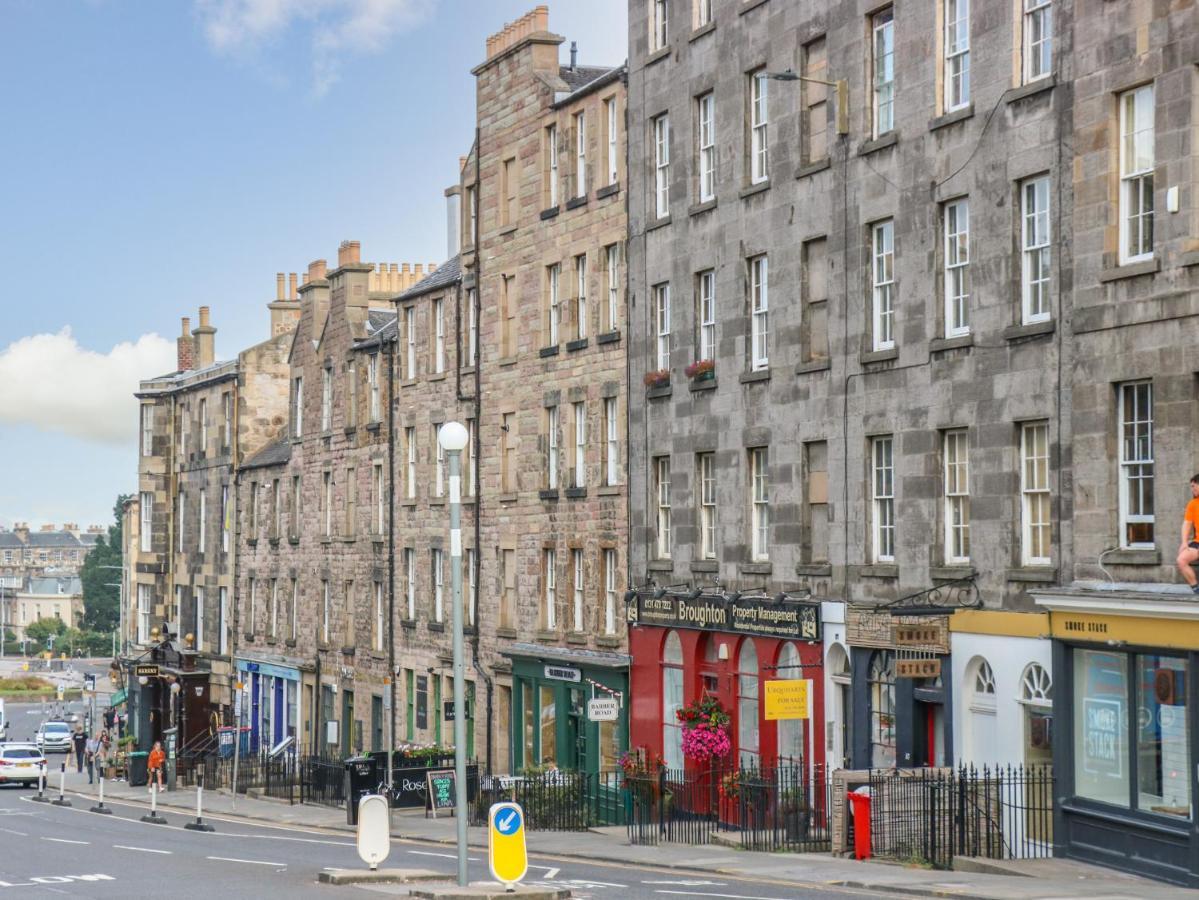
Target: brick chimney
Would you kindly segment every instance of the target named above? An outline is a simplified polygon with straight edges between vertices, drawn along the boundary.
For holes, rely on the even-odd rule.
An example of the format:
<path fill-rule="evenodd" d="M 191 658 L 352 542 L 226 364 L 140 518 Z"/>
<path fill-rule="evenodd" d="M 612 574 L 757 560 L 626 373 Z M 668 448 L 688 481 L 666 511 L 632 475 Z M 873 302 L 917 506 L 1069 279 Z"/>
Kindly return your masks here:
<path fill-rule="evenodd" d="M 477 74 L 495 60 L 520 48 L 532 50 L 532 62 L 534 70 L 558 73 L 558 46 L 565 38 L 549 33 L 549 10 L 547 5 L 539 5 L 488 38 L 486 42 L 486 61 L 473 71 Z"/>
<path fill-rule="evenodd" d="M 56 525 L 52 523 L 42 524 L 41 529 L 40 529 L 42 533 L 52 533 L 57 531 Z"/>
<path fill-rule="evenodd" d="M 272 338 L 294 330 L 300 318 L 300 304 L 296 292 L 297 272 L 288 274 L 288 287 L 285 288 L 285 273 L 276 273 L 276 298 L 274 302 L 267 304 L 270 311 L 270 333 Z"/>
<path fill-rule="evenodd" d="M 317 335 L 323 326 L 328 313 L 330 290 L 329 282 L 327 278 L 327 262 L 324 258 L 310 262 L 304 277 L 304 282 L 299 288 L 301 311 L 301 319 L 307 319 L 311 322 L 312 336 Z"/>
<path fill-rule="evenodd" d="M 183 372 L 195 369 L 195 347 L 190 328 L 190 319 L 182 316 L 182 334 L 177 339 L 177 371 Z"/>
<path fill-rule="evenodd" d="M 215 358 L 214 353 L 214 341 L 216 329 L 210 325 L 209 316 L 210 311 L 208 306 L 200 306 L 199 311 L 199 325 L 193 331 L 193 336 L 195 340 L 195 361 L 197 369 L 204 369 L 213 364 Z"/>
<path fill-rule="evenodd" d="M 357 264 L 361 262 L 360 256 L 361 252 L 360 241 L 345 240 L 339 245 L 338 254 L 338 267 Z"/>

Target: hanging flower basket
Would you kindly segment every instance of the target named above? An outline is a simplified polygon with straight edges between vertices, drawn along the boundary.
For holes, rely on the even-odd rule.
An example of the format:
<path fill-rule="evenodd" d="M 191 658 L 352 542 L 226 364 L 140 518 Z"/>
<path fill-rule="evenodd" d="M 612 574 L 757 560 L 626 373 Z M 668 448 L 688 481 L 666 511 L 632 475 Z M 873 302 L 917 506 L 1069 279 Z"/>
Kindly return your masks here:
<path fill-rule="evenodd" d="M 676 717 L 683 726 L 682 751 L 685 757 L 693 761 L 704 762 L 728 756 L 732 748 L 728 730 L 730 718 L 717 699 L 705 694 L 700 699 L 677 710 Z"/>
<path fill-rule="evenodd" d="M 695 381 L 712 380 L 715 376 L 715 364 L 714 360 L 708 359 L 702 359 L 694 362 L 685 368 L 685 372 L 686 376 Z"/>
<path fill-rule="evenodd" d="M 669 385 L 670 381 L 670 372 L 667 368 L 649 372 L 644 377 L 644 383 L 649 388 L 659 387 Z"/>

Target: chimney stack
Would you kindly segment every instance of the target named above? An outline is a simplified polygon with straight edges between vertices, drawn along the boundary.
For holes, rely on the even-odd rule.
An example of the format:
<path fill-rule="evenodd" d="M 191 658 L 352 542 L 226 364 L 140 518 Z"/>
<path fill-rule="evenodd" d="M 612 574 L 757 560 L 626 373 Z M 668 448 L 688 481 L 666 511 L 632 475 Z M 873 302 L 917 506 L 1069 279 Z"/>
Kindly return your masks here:
<path fill-rule="evenodd" d="M 326 278 L 327 270 L 327 261 L 324 259 L 319 259 L 309 263 L 305 282 L 306 284 L 312 281 L 323 280 Z"/>
<path fill-rule="evenodd" d="M 488 61 L 535 34 L 549 32 L 549 10 L 547 5 L 539 5 L 513 22 L 505 24 L 503 29 L 486 39 L 486 52 Z"/>
<path fill-rule="evenodd" d="M 214 342 L 216 329 L 210 325 L 209 316 L 210 311 L 208 306 L 200 306 L 199 311 L 199 324 L 193 332 L 193 336 L 195 340 L 195 364 L 198 369 L 203 369 L 212 365 L 215 360 L 215 351 Z"/>
<path fill-rule="evenodd" d="M 341 241 L 338 252 L 338 267 L 360 263 L 360 241 Z"/>
<path fill-rule="evenodd" d="M 296 283 L 297 279 L 297 273 L 290 273 L 288 277 L 288 284 L 285 288 L 284 273 L 277 273 L 276 300 L 268 305 L 270 313 L 270 336 L 273 338 L 294 330 L 300 318 L 300 305 L 298 300 Z"/>
<path fill-rule="evenodd" d="M 194 343 L 190 328 L 190 317 L 182 317 L 182 334 L 177 339 L 177 371 L 183 372 L 195 369 L 195 352 Z"/>

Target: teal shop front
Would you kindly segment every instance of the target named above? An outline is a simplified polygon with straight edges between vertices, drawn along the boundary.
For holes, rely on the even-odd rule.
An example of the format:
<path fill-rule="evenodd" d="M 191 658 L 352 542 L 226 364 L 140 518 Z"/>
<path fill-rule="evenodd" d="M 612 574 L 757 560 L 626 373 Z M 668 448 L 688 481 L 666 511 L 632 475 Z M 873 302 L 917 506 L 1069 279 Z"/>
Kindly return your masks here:
<path fill-rule="evenodd" d="M 523 773 L 552 766 L 562 770 L 595 774 L 618 771 L 620 758 L 628 746 L 628 676 L 630 657 L 625 654 L 547 647 L 516 642 L 503 651 L 512 664 L 512 706 L 510 744 L 513 771 Z M 593 707 L 605 706 L 609 717 L 613 699 L 620 709 L 617 718 L 598 721 L 589 716 L 589 701 L 598 699 L 610 701 Z M 596 709 L 595 716 L 605 715 Z"/>

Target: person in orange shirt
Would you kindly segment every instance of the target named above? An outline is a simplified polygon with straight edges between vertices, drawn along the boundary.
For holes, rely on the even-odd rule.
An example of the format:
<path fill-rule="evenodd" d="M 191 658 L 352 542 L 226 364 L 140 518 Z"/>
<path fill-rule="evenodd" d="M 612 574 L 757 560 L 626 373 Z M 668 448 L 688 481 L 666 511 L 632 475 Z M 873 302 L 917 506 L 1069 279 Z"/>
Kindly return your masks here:
<path fill-rule="evenodd" d="M 1177 565 L 1182 575 L 1194 594 L 1199 595 L 1199 581 L 1192 567 L 1199 559 L 1199 473 L 1190 479 L 1190 487 L 1192 498 L 1187 504 L 1181 531 L 1181 541 L 1177 558 Z"/>
<path fill-rule="evenodd" d="M 148 759 L 149 780 L 152 787 L 156 780 L 160 792 L 163 788 L 163 768 L 165 761 L 165 754 L 163 750 L 161 742 L 155 742 L 152 749 L 149 754 Z"/>

